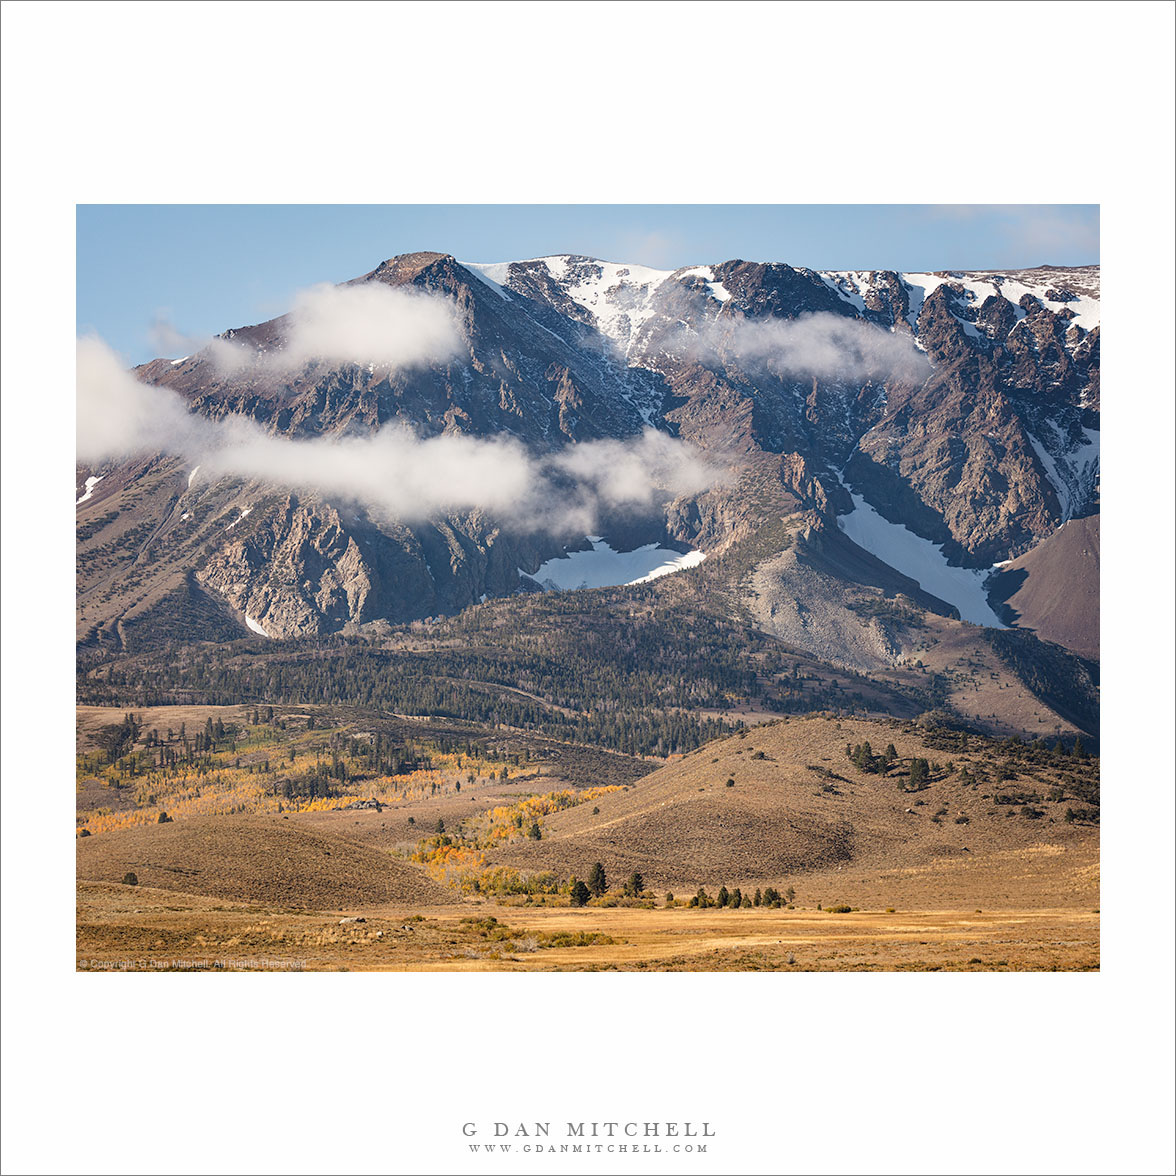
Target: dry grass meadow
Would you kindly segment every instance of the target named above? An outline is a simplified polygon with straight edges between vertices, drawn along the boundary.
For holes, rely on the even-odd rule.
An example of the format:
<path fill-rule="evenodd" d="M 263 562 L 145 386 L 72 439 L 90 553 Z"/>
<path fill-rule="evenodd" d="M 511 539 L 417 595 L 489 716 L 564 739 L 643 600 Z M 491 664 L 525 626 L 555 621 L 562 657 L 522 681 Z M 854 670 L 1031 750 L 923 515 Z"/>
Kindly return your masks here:
<path fill-rule="evenodd" d="M 1099 967 L 1099 848 L 1095 811 L 1086 801 L 1097 786 L 1098 761 L 918 727 L 914 723 L 819 716 L 778 721 L 716 741 L 628 783 L 598 786 L 536 762 L 529 751 L 428 749 L 423 735 L 396 774 L 379 764 L 365 775 L 372 733 L 354 721 L 290 711 L 254 724 L 248 708 L 190 707 L 139 713 L 136 744 L 115 764 L 99 764 L 103 732 L 123 715 L 83 707 L 78 734 L 77 959 L 80 970 L 895 970 L 1091 970 Z M 226 726 L 192 762 L 171 764 L 166 751 L 213 720 Z M 596 861 L 606 868 L 608 891 L 579 908 L 568 897 L 573 878 L 587 879 Z M 310 778 L 335 763 L 330 796 L 290 796 L 289 781 Z M 915 789 L 909 775 L 916 759 L 928 760 L 927 779 Z M 867 741 L 875 758 L 867 770 L 850 758 Z M 739 907 L 709 905 L 722 891 L 745 900 Z M 639 895 L 622 893 L 635 871 L 645 883 Z"/>

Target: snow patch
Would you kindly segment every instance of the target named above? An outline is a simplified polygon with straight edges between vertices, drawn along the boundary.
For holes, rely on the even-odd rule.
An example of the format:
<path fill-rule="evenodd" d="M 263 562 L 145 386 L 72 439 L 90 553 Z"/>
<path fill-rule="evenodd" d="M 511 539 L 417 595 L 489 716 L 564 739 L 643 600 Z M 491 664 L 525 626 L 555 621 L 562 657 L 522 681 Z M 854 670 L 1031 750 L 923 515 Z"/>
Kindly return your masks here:
<path fill-rule="evenodd" d="M 950 566 L 941 547 L 919 536 L 904 526 L 887 521 L 861 496 L 850 491 L 855 510 L 837 519 L 838 526 L 854 542 L 893 568 L 919 583 L 924 590 L 957 608 L 962 619 L 974 624 L 997 628 L 1005 628 L 988 603 L 983 583 L 989 572 Z"/>
<path fill-rule="evenodd" d="M 651 543 L 629 552 L 617 552 L 600 537 L 588 536 L 593 550 L 572 552 L 545 562 L 532 574 L 519 569 L 519 574 L 539 584 L 547 590 L 558 591 L 640 584 L 680 570 L 702 564 L 706 554 L 697 550 L 681 553 Z"/>
<path fill-rule="evenodd" d="M 263 637 L 269 638 L 270 636 L 261 624 L 246 613 L 245 616 L 245 621 L 248 628 L 255 633 Z"/>
<path fill-rule="evenodd" d="M 193 468 L 189 475 L 187 485 L 190 489 L 201 466 L 199 464 Z"/>
<path fill-rule="evenodd" d="M 510 294 L 503 288 L 508 278 L 508 272 L 511 261 L 502 263 L 460 263 L 476 278 L 489 288 L 496 292 L 503 300 L 512 301 Z"/>
<path fill-rule="evenodd" d="M 1074 517 L 1075 511 L 1082 507 L 1099 486 L 1100 472 L 1100 431 L 1085 428 L 1081 429 L 1084 439 L 1071 449 L 1068 440 L 1055 426 L 1054 431 L 1058 439 L 1057 454 L 1051 452 L 1040 439 L 1031 433 L 1027 435 L 1044 468 L 1046 476 L 1056 493 L 1064 522 Z"/>
<path fill-rule="evenodd" d="M 1100 299 L 1095 295 L 1073 291 L 1076 296 L 1073 301 L 1060 301 L 1047 298 L 1047 290 L 1071 289 L 1073 285 L 1087 285 L 1096 280 L 1092 273 L 1083 271 L 1068 278 L 1067 272 L 1046 272 L 1015 271 L 1008 274 L 996 272 L 906 273 L 899 275 L 910 293 L 910 309 L 908 320 L 914 329 L 923 303 L 939 286 L 946 283 L 963 288 L 965 301 L 978 309 L 987 298 L 995 294 L 1011 302 L 1019 322 L 1027 313 L 1018 305 L 1025 294 L 1030 294 L 1055 313 L 1067 307 L 1075 315 L 1069 322 L 1087 332 L 1100 324 Z M 829 278 L 847 277 L 851 275 L 829 274 Z"/>
<path fill-rule="evenodd" d="M 171 366 L 176 366 L 187 361 L 191 356 L 185 356 L 178 359 L 171 360 Z"/>
<path fill-rule="evenodd" d="M 713 268 L 706 266 L 699 266 L 684 270 L 676 271 L 674 276 L 679 279 L 695 276 L 703 278 L 711 294 L 720 302 L 724 302 L 730 299 L 730 293 L 723 284 L 715 279 Z"/>
<path fill-rule="evenodd" d="M 81 504 L 90 499 L 93 495 L 94 489 L 99 482 L 106 476 L 104 475 L 86 477 L 85 486 L 85 491 L 80 497 L 76 499 L 75 506 Z"/>
<path fill-rule="evenodd" d="M 226 528 L 226 532 L 230 531 L 247 517 L 252 512 L 252 507 L 246 507 L 241 510 L 239 517 L 235 520 Z"/>
<path fill-rule="evenodd" d="M 565 276 L 569 267 L 569 263 L 567 255 L 559 255 L 541 259 L 546 265 L 550 274 L 554 279 L 559 280 Z"/>

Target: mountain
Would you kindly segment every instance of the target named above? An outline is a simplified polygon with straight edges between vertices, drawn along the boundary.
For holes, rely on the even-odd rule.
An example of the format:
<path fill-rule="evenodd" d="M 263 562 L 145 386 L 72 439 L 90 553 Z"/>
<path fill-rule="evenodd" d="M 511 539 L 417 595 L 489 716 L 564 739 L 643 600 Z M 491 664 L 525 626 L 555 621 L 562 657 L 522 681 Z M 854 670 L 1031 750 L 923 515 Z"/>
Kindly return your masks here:
<path fill-rule="evenodd" d="M 1044 640 L 1061 645 L 1087 658 L 1098 660 L 1100 650 L 1099 580 L 1100 576 L 1100 523 L 1098 515 L 1068 521 L 1056 532 L 1026 554 L 1004 564 L 992 581 L 992 594 L 1006 606 L 1008 619 L 1019 627 L 1031 630 Z"/>
<path fill-rule="evenodd" d="M 459 344 L 446 356 L 404 366 L 306 356 L 284 364 L 298 325 L 291 316 L 228 331 L 193 356 L 156 360 L 135 370 L 136 380 L 180 395 L 191 415 L 211 423 L 249 420 L 266 440 L 366 437 L 389 425 L 410 425 L 419 438 L 508 438 L 520 451 L 569 471 L 592 444 L 637 445 L 648 431 L 680 442 L 719 475 L 700 488 L 673 487 L 644 505 L 599 495 L 590 525 L 570 511 L 542 527 L 478 504 L 405 520 L 349 494 L 201 469 L 195 460 L 159 453 L 77 469 L 78 641 L 86 655 L 116 656 L 192 639 L 378 637 L 398 624 L 460 613 L 482 600 L 513 599 L 559 583 L 568 551 L 630 570 L 634 562 L 614 555 L 646 548 L 641 567 L 690 567 L 656 580 L 657 592 L 688 596 L 803 655 L 861 673 L 889 673 L 926 660 L 928 643 L 990 650 L 983 627 L 1015 623 L 1050 637 L 1031 610 L 989 594 L 992 566 L 1025 557 L 1099 508 L 1099 267 L 921 274 L 880 271 L 828 272 L 738 260 L 666 271 L 569 255 L 498 264 L 463 264 L 445 253 L 416 253 L 390 259 L 340 290 L 388 289 L 441 301 L 453 314 Z M 1038 560 L 1036 600 L 1053 593 L 1068 561 Z M 226 345 L 241 362 L 221 362 Z"/>

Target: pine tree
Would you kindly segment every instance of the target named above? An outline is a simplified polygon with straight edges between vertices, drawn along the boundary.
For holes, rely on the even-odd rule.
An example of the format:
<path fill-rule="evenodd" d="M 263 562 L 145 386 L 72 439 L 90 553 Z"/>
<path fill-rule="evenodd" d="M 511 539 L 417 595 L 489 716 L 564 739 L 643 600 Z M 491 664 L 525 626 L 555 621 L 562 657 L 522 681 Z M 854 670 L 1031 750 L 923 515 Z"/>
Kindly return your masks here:
<path fill-rule="evenodd" d="M 725 885 L 720 888 L 716 898 L 716 903 L 718 907 L 723 908 L 727 906 L 730 899 L 730 895 Z"/>
<path fill-rule="evenodd" d="M 758 887 L 754 893 L 753 904 L 756 908 L 762 905 L 762 892 Z"/>
<path fill-rule="evenodd" d="M 605 871 L 601 862 L 596 862 L 593 866 L 588 881 L 588 888 L 594 897 L 601 897 L 607 890 L 607 881 Z"/>
<path fill-rule="evenodd" d="M 588 901 L 590 896 L 590 892 L 588 888 L 582 881 L 574 880 L 571 887 L 570 894 L 570 898 L 573 906 L 581 907 L 585 906 Z"/>
<path fill-rule="evenodd" d="M 739 908 L 742 906 L 743 898 L 741 890 L 737 887 L 729 898 L 729 906 L 733 908 Z"/>
<path fill-rule="evenodd" d="M 537 840 L 542 838 L 540 827 L 537 821 L 533 821 L 528 832 L 528 837 Z"/>
<path fill-rule="evenodd" d="M 628 897 L 640 897 L 645 887 L 644 881 L 642 875 L 637 871 L 633 871 L 626 882 L 624 892 Z"/>

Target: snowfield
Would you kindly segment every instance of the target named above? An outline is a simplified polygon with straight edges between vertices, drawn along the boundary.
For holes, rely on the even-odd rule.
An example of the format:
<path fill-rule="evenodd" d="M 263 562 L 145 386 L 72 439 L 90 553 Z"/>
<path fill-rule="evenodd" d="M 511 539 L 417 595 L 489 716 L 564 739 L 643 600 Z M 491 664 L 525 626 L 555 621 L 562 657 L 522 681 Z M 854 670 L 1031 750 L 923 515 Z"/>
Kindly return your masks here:
<path fill-rule="evenodd" d="M 706 557 L 702 551 L 679 553 L 652 543 L 628 552 L 617 552 L 600 537 L 589 536 L 592 550 L 572 552 L 544 563 L 532 574 L 520 569 L 518 574 L 539 584 L 548 591 L 562 591 L 638 584 L 650 581 L 664 575 L 701 564 Z"/>
<path fill-rule="evenodd" d="M 529 259 L 543 263 L 554 280 L 560 283 L 566 295 L 593 315 L 599 329 L 628 354 L 640 328 L 654 315 L 654 296 L 663 283 L 697 277 L 705 282 L 709 294 L 720 304 L 731 298 L 730 292 L 717 280 L 711 266 L 697 266 L 671 270 L 662 270 L 636 264 L 624 264 L 566 255 Z M 474 276 L 508 301 L 511 262 L 483 263 L 460 262 Z"/>
<path fill-rule="evenodd" d="M 269 638 L 269 635 L 259 622 L 255 620 L 246 613 L 245 616 L 245 621 L 248 628 L 255 633 L 263 637 Z"/>
<path fill-rule="evenodd" d="M 907 318 L 913 331 L 924 301 L 941 285 L 946 284 L 962 288 L 964 300 L 977 309 L 989 297 L 995 294 L 1011 302 L 1019 322 L 1026 314 L 1018 304 L 1025 294 L 1031 294 L 1054 312 L 1067 308 L 1075 314 L 1071 322 L 1087 332 L 1100 324 L 1100 304 L 1098 293 L 1099 274 L 1095 267 L 1081 267 L 1075 270 L 1007 271 L 956 271 L 941 273 L 904 272 L 898 275 L 909 293 L 910 308 Z M 876 273 L 872 271 L 825 271 L 817 274 L 830 289 L 859 312 L 866 310 L 865 296 L 876 288 Z M 1045 296 L 1051 290 L 1070 289 L 1077 297 L 1071 301 L 1058 301 Z M 968 334 L 976 337 L 981 334 L 973 324 L 956 316 Z"/>
<path fill-rule="evenodd" d="M 894 569 L 917 581 L 924 590 L 957 608 L 962 619 L 978 625 L 999 628 L 1006 628 L 989 606 L 984 586 L 988 571 L 950 566 L 939 546 L 917 535 L 905 527 L 886 520 L 860 496 L 851 492 L 855 510 L 837 519 L 839 528 L 854 542 Z"/>

